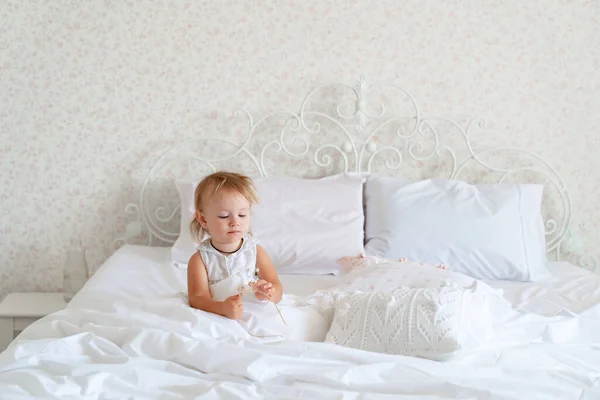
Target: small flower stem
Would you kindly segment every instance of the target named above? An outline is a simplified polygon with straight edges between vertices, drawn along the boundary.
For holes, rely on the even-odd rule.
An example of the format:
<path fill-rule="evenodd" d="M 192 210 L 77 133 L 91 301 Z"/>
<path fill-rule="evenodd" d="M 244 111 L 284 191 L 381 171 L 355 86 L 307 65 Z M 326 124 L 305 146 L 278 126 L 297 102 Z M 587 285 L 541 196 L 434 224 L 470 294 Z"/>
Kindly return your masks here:
<path fill-rule="evenodd" d="M 287 323 L 286 323 L 282 314 L 277 304 L 274 302 L 270 300 L 269 300 L 276 308 L 281 318 L 283 323 L 287 326 Z M 259 291 L 256 293 L 258 293 L 262 294 L 268 298 L 270 298 L 270 296 L 263 292 Z"/>
<path fill-rule="evenodd" d="M 243 294 L 248 291 L 251 292 L 255 293 L 259 293 L 263 295 L 269 299 L 268 301 L 272 303 L 275 307 L 278 312 L 281 319 L 283 323 L 287 326 L 287 324 L 277 304 L 274 302 L 270 300 L 270 296 L 264 292 L 255 290 L 252 286 L 243 286 L 237 291 L 241 294 Z"/>

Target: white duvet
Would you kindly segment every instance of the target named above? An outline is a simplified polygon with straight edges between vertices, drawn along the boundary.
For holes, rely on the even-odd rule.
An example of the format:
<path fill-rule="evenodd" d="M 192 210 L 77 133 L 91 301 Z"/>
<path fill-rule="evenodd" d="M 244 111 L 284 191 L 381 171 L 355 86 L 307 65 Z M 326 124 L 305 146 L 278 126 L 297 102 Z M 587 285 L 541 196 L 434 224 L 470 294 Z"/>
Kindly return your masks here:
<path fill-rule="evenodd" d="M 170 267 L 168 249 L 126 246 L 111 257 L 66 308 L 31 325 L 0 356 L 0 399 L 48 398 L 53 399 L 187 399 L 200 397 L 211 399 L 600 399 L 600 280 L 598 276 L 564 265 L 556 265 L 554 281 L 536 284 L 496 282 L 489 284 L 503 289 L 504 295 L 516 309 L 496 330 L 496 336 L 482 349 L 453 361 L 438 362 L 416 357 L 396 356 L 358 350 L 315 341 L 323 340 L 329 326 L 312 307 L 288 307 L 284 298 L 281 308 L 294 340 L 259 338 L 249 334 L 239 323 L 189 308 L 185 294 L 185 271 Z M 286 293 L 308 294 L 312 291 L 333 286 L 337 281 L 332 277 L 315 278 L 282 276 Z M 279 329 L 282 325 L 270 303 L 268 322 L 258 313 L 253 325 L 258 329 Z M 313 283 L 313 289 L 302 285 L 303 281 Z"/>

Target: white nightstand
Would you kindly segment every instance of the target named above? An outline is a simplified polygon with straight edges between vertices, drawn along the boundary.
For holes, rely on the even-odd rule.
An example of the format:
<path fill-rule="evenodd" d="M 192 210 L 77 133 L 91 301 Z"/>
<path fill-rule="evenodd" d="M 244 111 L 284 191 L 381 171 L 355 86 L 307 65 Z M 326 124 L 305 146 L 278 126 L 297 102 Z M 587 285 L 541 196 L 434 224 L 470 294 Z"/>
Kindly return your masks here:
<path fill-rule="evenodd" d="M 49 314 L 63 309 L 66 305 L 62 293 L 10 293 L 0 303 L 0 351 L 4 350 L 15 337 L 15 332 L 22 330 L 35 321 Z"/>

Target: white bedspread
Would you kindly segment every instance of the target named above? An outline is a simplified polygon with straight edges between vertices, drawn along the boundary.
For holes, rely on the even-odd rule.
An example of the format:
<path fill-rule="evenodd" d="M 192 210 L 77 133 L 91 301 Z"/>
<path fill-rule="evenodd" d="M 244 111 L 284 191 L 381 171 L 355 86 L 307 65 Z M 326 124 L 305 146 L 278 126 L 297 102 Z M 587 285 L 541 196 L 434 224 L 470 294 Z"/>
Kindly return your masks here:
<path fill-rule="evenodd" d="M 458 360 L 444 363 L 415 358 L 364 352 L 323 343 L 292 340 L 266 340 L 250 336 L 237 322 L 189 308 L 185 295 L 185 271 L 170 267 L 168 249 L 126 246 L 113 255 L 64 310 L 46 317 L 30 326 L 0 356 L 0 399 L 20 399 L 38 397 L 57 399 L 188 399 L 200 396 L 205 399 L 564 399 L 600 399 L 600 277 L 564 264 L 555 264 L 552 269 L 562 278 L 539 284 L 495 282 L 493 286 L 502 287 L 507 298 L 520 309 L 501 328 L 496 339 L 485 349 Z M 282 304 L 282 311 L 291 327 L 307 326 L 294 334 L 300 339 L 317 340 L 326 333 L 316 313 L 309 309 L 293 309 Z M 333 277 L 306 277 L 282 276 L 285 290 L 302 294 L 332 286 L 337 280 Z"/>

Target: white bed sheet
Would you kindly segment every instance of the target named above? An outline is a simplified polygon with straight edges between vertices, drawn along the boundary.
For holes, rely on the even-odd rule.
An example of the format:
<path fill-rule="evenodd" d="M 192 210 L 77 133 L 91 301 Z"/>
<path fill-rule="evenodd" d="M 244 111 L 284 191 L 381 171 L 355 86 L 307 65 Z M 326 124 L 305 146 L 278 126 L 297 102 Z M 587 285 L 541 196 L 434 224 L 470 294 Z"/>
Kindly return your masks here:
<path fill-rule="evenodd" d="M 544 281 L 533 283 L 525 282 L 485 281 L 495 288 L 502 289 L 504 297 L 511 302 L 514 307 L 548 316 L 553 316 L 562 313 L 566 315 L 571 314 L 575 315 L 597 305 L 600 300 L 600 276 L 566 262 L 550 262 L 549 267 L 552 277 Z"/>
<path fill-rule="evenodd" d="M 168 249 L 126 245 L 112 256 L 64 310 L 46 317 L 27 328 L 0 356 L 0 399 L 18 399 L 35 397 L 73 399 L 135 398 L 186 399 L 202 396 L 208 399 L 316 398 L 321 399 L 456 399 L 600 399 L 600 277 L 565 263 L 552 264 L 553 279 L 542 283 L 487 282 L 501 289 L 517 310 L 502 326 L 493 342 L 487 347 L 459 360 L 442 363 L 423 359 L 372 353 L 321 343 L 293 341 L 266 341 L 248 336 L 236 322 L 189 308 L 184 294 L 186 272 L 170 266 Z M 301 295 L 336 285 L 337 277 L 281 275 L 286 293 Z M 315 324 L 311 312 L 294 314 L 282 304 L 282 311 L 291 324 Z"/>

